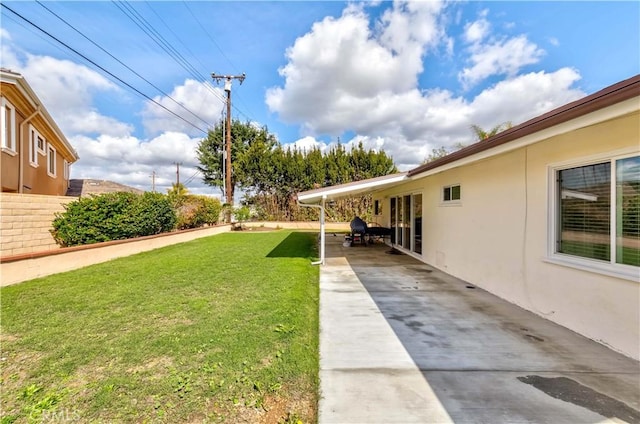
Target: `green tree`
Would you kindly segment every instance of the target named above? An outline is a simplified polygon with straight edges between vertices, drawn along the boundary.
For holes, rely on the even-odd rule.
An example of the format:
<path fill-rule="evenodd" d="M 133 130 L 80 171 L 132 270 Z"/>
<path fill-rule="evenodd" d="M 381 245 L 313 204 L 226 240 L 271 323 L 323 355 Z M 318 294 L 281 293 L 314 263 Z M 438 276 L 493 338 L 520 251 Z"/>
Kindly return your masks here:
<path fill-rule="evenodd" d="M 477 141 L 481 141 L 496 135 L 496 134 L 512 127 L 512 123 L 509 121 L 496 125 L 488 131 L 475 124 L 471 124 L 471 129 L 475 136 Z"/>
<path fill-rule="evenodd" d="M 181 183 L 172 183 L 172 187 L 167 190 L 167 196 L 174 208 L 177 208 L 183 204 L 184 200 L 189 193 L 185 185 Z"/>
<path fill-rule="evenodd" d="M 366 150 L 361 142 L 348 152 L 340 143 L 324 155 L 317 147 L 308 151 L 294 147 L 284 148 L 268 131 L 266 127 L 259 128 L 247 122 L 234 121 L 232 128 L 232 152 L 233 158 L 232 185 L 243 189 L 245 196 L 243 204 L 251 207 L 258 219 L 280 220 L 317 219 L 317 211 L 306 208 L 298 208 L 295 196 L 297 192 L 386 175 L 397 171 L 392 159 L 383 151 Z M 222 172 L 222 159 L 223 135 L 221 126 L 217 126 L 198 146 L 199 168 L 203 172 L 205 184 L 222 187 L 224 183 L 224 176 Z M 336 219 L 342 219 L 349 209 L 345 202 L 343 206 L 336 211 Z M 361 208 L 366 208 L 370 201 L 359 198 L 351 202 Z"/>
<path fill-rule="evenodd" d="M 231 155 L 232 161 L 231 184 L 231 195 L 234 195 L 236 187 L 252 187 L 255 183 L 254 178 L 260 178 L 259 172 L 261 163 L 255 163 L 256 158 L 261 158 L 262 153 L 267 156 L 269 152 L 277 143 L 275 136 L 269 134 L 266 127 L 258 127 L 247 121 L 233 120 L 231 126 Z M 223 171 L 223 153 L 225 149 L 225 137 L 222 122 L 215 126 L 213 130 L 209 131 L 207 137 L 201 140 L 197 149 L 197 153 L 200 164 L 198 168 L 203 174 L 205 183 L 214 187 L 224 188 L 225 178 Z M 269 171 L 265 169 L 262 173 Z"/>
<path fill-rule="evenodd" d="M 458 142 L 453 145 L 453 147 L 449 148 L 442 146 L 436 149 L 432 149 L 432 152 L 423 160 L 423 164 L 432 162 L 439 159 L 444 157 L 454 152 L 462 149 L 466 147 L 466 145 L 462 143 Z"/>

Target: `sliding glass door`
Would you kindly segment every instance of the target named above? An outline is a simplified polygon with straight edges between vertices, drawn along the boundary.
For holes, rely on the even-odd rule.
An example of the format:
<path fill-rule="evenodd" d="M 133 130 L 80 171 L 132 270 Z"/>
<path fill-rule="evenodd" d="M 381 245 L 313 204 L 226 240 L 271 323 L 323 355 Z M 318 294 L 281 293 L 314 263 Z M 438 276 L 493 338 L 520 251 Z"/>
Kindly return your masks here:
<path fill-rule="evenodd" d="M 400 196 L 390 198 L 390 215 L 391 243 L 396 246 L 420 254 L 422 253 L 422 193 Z"/>
<path fill-rule="evenodd" d="M 397 220 L 397 215 L 396 198 L 394 197 L 390 199 L 390 221 L 391 237 L 391 241 L 392 245 L 396 243 Z"/>
<path fill-rule="evenodd" d="M 408 250 L 411 250 L 412 237 L 411 230 L 411 195 L 407 195 L 402 197 L 404 216 L 403 214 L 402 226 L 403 232 L 402 247 Z"/>
<path fill-rule="evenodd" d="M 422 194 L 416 194 L 412 196 L 413 210 L 413 215 L 414 245 L 412 250 L 416 253 L 421 254 L 422 252 Z"/>

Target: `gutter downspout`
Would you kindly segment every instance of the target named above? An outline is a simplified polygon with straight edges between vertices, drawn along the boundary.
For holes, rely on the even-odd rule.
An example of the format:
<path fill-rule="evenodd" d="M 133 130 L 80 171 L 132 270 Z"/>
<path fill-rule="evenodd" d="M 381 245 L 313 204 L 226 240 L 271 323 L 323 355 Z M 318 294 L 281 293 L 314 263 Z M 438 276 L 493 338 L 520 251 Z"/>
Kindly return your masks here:
<path fill-rule="evenodd" d="M 326 195 L 323 195 L 321 205 L 309 205 L 300 203 L 298 199 L 297 201 L 298 206 L 303 207 L 317 208 L 320 209 L 320 233 L 321 237 L 320 244 L 320 260 L 310 263 L 313 265 L 325 265 L 325 205 Z"/>
<path fill-rule="evenodd" d="M 26 125 L 32 119 L 41 112 L 41 106 L 36 104 L 36 110 L 23 121 L 20 126 L 19 141 L 20 145 L 19 154 L 19 162 L 18 166 L 19 178 L 19 188 L 18 193 L 23 193 L 24 177 L 24 167 L 23 163 L 24 153 L 24 148 L 23 144 L 24 136 L 24 129 Z M 28 139 L 27 144 L 28 148 L 29 141 Z"/>

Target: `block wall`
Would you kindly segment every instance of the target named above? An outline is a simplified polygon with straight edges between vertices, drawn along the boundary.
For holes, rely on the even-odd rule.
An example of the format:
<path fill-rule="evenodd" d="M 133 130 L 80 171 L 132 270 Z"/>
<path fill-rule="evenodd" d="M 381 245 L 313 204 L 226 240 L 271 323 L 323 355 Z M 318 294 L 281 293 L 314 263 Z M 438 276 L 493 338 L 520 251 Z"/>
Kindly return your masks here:
<path fill-rule="evenodd" d="M 55 213 L 64 211 L 64 205 L 77 199 L 73 197 L 6 193 L 0 193 L 0 257 L 6 257 L 14 255 L 51 250 L 59 248 L 50 233 Z"/>

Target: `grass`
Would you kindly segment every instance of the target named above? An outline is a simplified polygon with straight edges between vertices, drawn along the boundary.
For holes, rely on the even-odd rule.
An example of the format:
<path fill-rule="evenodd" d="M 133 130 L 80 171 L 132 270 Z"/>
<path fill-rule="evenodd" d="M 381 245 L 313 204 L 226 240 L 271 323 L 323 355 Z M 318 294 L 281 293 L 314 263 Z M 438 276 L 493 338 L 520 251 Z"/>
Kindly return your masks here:
<path fill-rule="evenodd" d="M 312 234 L 280 231 L 267 233 L 230 233 L 168 247 L 4 288 L 0 291 L 2 304 L 1 400 L 2 423 L 72 420 L 87 422 L 265 422 L 282 423 L 315 421 L 318 383 L 318 270 L 310 265 L 316 240 Z"/>

